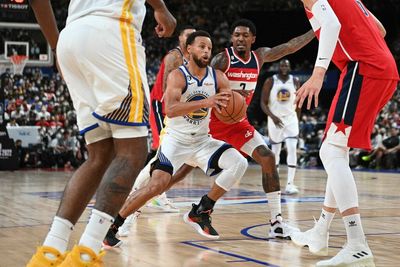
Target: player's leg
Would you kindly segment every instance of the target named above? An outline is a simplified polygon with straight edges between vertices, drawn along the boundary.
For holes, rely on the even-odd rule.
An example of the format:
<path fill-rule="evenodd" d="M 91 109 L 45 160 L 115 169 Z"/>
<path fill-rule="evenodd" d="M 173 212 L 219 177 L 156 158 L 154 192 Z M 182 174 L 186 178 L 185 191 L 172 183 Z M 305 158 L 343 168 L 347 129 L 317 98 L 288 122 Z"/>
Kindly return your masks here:
<path fill-rule="evenodd" d="M 290 226 L 284 222 L 281 213 L 281 196 L 279 175 L 276 169 L 275 161 L 275 157 L 271 150 L 266 146 L 262 137 L 257 131 L 254 131 L 253 138 L 248 141 L 242 146 L 241 151 L 251 155 L 256 162 L 261 165 L 262 171 L 262 180 L 264 192 L 266 193 L 270 210 L 270 221 L 271 227 L 269 233 L 269 237 L 285 238 L 289 239 L 291 233 L 298 230 L 297 228 Z"/>
<path fill-rule="evenodd" d="M 328 251 L 329 231 L 331 223 L 334 217 L 337 205 L 328 179 L 326 187 L 325 197 L 324 202 L 321 213 L 319 219 L 315 223 L 314 227 L 304 232 L 295 232 L 291 234 L 291 239 L 296 245 L 301 246 L 307 246 L 312 254 L 315 254 L 321 256 L 328 256 Z"/>
<path fill-rule="evenodd" d="M 285 189 L 285 193 L 288 194 L 296 194 L 299 192 L 295 185 L 294 184 L 294 179 L 296 171 L 297 163 L 297 145 L 298 141 L 297 137 L 290 137 L 285 139 L 285 142 L 287 150 L 287 163 L 288 171 L 287 184 Z"/>
<path fill-rule="evenodd" d="M 147 184 L 130 195 L 126 200 L 121 210 L 120 210 L 113 223 L 108 230 L 107 234 L 103 242 L 104 246 L 118 247 L 123 243 L 116 236 L 119 229 L 130 215 L 136 212 L 142 207 L 150 200 L 164 191 L 170 180 L 171 174 L 163 169 L 155 169 L 152 174 L 152 176 Z M 158 168 L 157 166 L 154 168 Z"/>
<path fill-rule="evenodd" d="M 276 167 L 278 172 L 279 172 L 280 155 L 282 146 L 282 143 L 272 143 L 271 141 L 271 150 L 275 156 Z"/>
<path fill-rule="evenodd" d="M 111 138 L 111 132 L 98 127 L 98 122 L 91 114 L 97 105 L 96 97 L 89 83 L 87 83 L 83 70 L 77 61 L 76 50 L 64 45 L 70 40 L 69 35 L 73 32 L 66 29 L 60 36 L 57 50 L 58 52 L 59 62 L 65 76 L 77 115 L 78 125 L 81 134 L 85 136 L 89 154 L 86 162 L 80 167 L 77 170 L 67 184 L 58 210 L 49 232 L 46 237 L 43 246 L 39 247 L 38 251 L 32 258 L 28 266 L 47 266 L 60 263 L 63 259 L 63 255 L 66 251 L 73 226 L 79 218 L 95 192 L 105 172 L 114 156 L 113 142 Z"/>
<path fill-rule="evenodd" d="M 341 89 L 338 93 L 341 97 L 335 99 L 328 118 L 326 139 L 321 147 L 320 156 L 328 175 L 328 183 L 332 191 L 345 225 L 347 236 L 347 242 L 345 247 L 334 257 L 329 260 L 318 262 L 316 266 L 321 266 L 363 264 L 363 266 L 374 266 L 373 257 L 372 253 L 367 244 L 361 221 L 358 205 L 358 195 L 356 186 L 353 175 L 349 166 L 349 147 L 366 148 L 370 148 L 370 137 L 376 116 L 380 110 L 393 94 L 396 83 L 395 81 L 374 80 L 367 77 L 361 77 L 358 73 L 358 63 L 350 63 L 347 69 L 347 73 L 351 73 L 351 80 L 350 84 L 344 83 Z M 340 99 L 347 99 L 344 104 Z M 382 90 L 376 90 L 376 88 L 382 88 Z"/>
<path fill-rule="evenodd" d="M 205 146 L 194 156 L 199 164 L 197 165 L 201 168 L 210 176 L 219 174 L 209 192 L 201 198 L 199 204 L 193 204 L 191 210 L 184 215 L 184 221 L 196 229 L 197 232 L 203 236 L 213 239 L 218 239 L 220 234 L 212 227 L 210 216 L 213 211 L 214 206 L 217 200 L 233 187 L 233 185 L 241 179 L 247 168 L 247 160 L 235 149 L 221 141 L 210 139 L 211 141 Z M 215 147 L 219 148 L 216 151 Z"/>
<path fill-rule="evenodd" d="M 283 129 L 281 128 L 276 127 L 276 126 L 273 121 L 269 116 L 268 118 L 268 122 L 267 126 L 268 130 L 268 136 L 270 140 L 271 145 L 271 149 L 273 153 L 275 156 L 276 167 L 279 174 L 279 170 L 280 156 L 282 146 L 283 138 Z"/>
<path fill-rule="evenodd" d="M 176 142 L 173 137 L 166 136 L 164 145 L 161 146 L 156 158 L 151 167 L 151 178 L 147 184 L 130 194 L 115 219 L 115 221 L 110 228 L 104 241 L 104 245 L 116 247 L 123 243 L 115 237 L 118 231 L 125 221 L 127 217 L 137 211 L 142 207 L 150 200 L 156 196 L 164 192 L 170 182 L 173 170 L 179 168 L 185 160 L 190 154 L 190 153 Z"/>

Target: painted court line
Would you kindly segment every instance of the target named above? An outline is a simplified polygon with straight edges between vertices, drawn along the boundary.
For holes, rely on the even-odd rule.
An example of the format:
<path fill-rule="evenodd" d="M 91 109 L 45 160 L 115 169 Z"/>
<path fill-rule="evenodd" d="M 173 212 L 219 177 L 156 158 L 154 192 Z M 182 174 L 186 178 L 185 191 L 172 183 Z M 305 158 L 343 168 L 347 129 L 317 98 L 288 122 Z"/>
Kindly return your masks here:
<path fill-rule="evenodd" d="M 237 254 L 221 250 L 214 249 L 209 247 L 197 244 L 191 241 L 184 241 L 180 243 L 187 245 L 202 249 L 211 251 L 224 255 L 240 259 L 244 262 L 250 262 L 264 266 L 278 267 L 280 266 L 276 265 L 266 262 L 251 258 Z M 227 261 L 230 262 L 235 262 L 233 261 Z"/>

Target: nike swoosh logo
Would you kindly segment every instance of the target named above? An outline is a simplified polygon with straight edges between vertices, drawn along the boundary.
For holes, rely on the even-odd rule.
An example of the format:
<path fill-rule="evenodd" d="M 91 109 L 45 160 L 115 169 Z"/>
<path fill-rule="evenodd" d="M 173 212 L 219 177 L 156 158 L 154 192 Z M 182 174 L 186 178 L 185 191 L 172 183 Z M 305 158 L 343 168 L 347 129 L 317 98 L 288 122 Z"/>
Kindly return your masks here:
<path fill-rule="evenodd" d="M 321 58 L 320 56 L 319 60 L 327 60 L 329 58 Z"/>
<path fill-rule="evenodd" d="M 231 64 L 235 64 L 239 63 L 239 61 L 231 61 Z"/>

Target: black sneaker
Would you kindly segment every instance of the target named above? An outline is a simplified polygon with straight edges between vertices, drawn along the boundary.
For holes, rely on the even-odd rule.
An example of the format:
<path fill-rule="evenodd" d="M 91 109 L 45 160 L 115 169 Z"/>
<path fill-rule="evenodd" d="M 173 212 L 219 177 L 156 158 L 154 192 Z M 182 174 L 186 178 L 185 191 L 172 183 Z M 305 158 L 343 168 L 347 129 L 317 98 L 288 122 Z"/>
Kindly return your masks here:
<path fill-rule="evenodd" d="M 106 236 L 104 240 L 103 241 L 103 246 L 108 247 L 112 247 L 114 248 L 119 247 L 121 246 L 123 242 L 116 237 L 116 234 L 114 230 L 110 228 L 108 231 Z"/>
<path fill-rule="evenodd" d="M 185 222 L 191 226 L 201 235 L 208 238 L 213 239 L 218 239 L 219 235 L 216 230 L 215 230 L 211 224 L 211 218 L 210 216 L 213 211 L 212 209 L 210 210 L 200 212 L 198 215 L 196 211 L 198 206 L 192 203 L 192 207 L 191 211 L 190 211 L 185 214 L 183 218 Z"/>

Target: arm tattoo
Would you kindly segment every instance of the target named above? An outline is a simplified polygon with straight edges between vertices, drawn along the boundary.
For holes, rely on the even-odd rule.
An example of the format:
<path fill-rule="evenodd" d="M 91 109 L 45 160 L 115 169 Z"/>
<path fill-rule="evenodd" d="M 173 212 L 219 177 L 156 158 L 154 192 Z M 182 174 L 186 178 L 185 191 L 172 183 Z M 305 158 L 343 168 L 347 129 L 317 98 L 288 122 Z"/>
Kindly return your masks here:
<path fill-rule="evenodd" d="M 289 54 L 295 53 L 297 51 L 302 48 L 310 42 L 315 36 L 315 35 L 312 29 L 306 33 L 300 36 L 296 37 L 292 39 L 286 43 L 270 48 L 266 47 L 262 47 L 256 50 L 256 52 L 260 59 L 264 62 L 272 62 L 280 59 Z"/>
<path fill-rule="evenodd" d="M 164 93 L 166 89 L 167 78 L 170 73 L 174 70 L 178 68 L 179 66 L 183 64 L 183 60 L 181 54 L 176 51 L 172 51 L 166 56 L 164 64 L 166 64 L 165 65 L 162 88 Z"/>
<path fill-rule="evenodd" d="M 210 65 L 215 69 L 217 69 L 223 72 L 224 72 L 227 70 L 228 66 L 228 59 L 225 53 L 226 52 L 222 52 L 218 54 L 217 54 L 212 60 Z"/>

